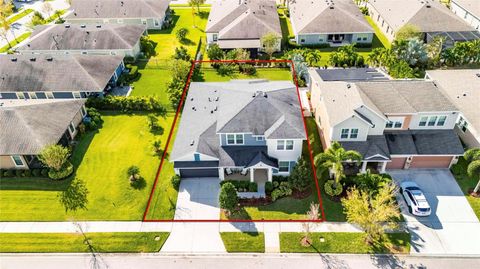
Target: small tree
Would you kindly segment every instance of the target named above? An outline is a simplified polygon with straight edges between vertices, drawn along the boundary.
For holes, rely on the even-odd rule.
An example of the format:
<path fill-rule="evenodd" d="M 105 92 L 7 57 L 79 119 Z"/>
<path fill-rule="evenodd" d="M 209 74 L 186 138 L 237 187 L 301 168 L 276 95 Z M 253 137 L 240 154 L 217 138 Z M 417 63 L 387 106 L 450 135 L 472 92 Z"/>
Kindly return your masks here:
<path fill-rule="evenodd" d="M 175 52 L 173 58 L 179 60 L 190 61 L 191 57 L 188 53 L 187 49 L 183 46 L 180 46 L 175 48 Z"/>
<path fill-rule="evenodd" d="M 310 205 L 310 209 L 307 213 L 308 221 L 302 223 L 302 227 L 304 232 L 304 236 L 302 237 L 301 244 L 304 246 L 309 246 L 311 245 L 311 241 L 310 237 L 311 233 L 311 230 L 316 223 L 320 218 L 319 204 L 316 204 L 312 202 Z"/>
<path fill-rule="evenodd" d="M 140 179 L 140 170 L 138 166 L 132 165 L 134 166 L 130 166 L 127 170 L 127 175 L 130 181 L 135 181 L 139 179 Z"/>
<path fill-rule="evenodd" d="M 311 167 L 307 161 L 302 157 L 298 161 L 294 168 L 289 177 L 289 180 L 291 184 L 291 186 L 299 191 L 303 191 L 310 187 L 310 186 L 312 182 L 312 178 Z"/>
<path fill-rule="evenodd" d="M 226 211 L 227 215 L 230 215 L 231 213 L 236 207 L 238 203 L 238 199 L 237 192 L 233 184 L 229 182 L 223 184 L 220 191 L 219 197 L 219 201 L 220 207 Z"/>
<path fill-rule="evenodd" d="M 361 227 L 365 231 L 367 235 L 366 239 L 367 243 L 371 244 L 381 239 L 387 229 L 396 229 L 399 226 L 395 220 L 400 217 L 399 209 L 395 201 L 395 194 L 396 190 L 394 184 L 387 184 L 380 188 L 376 196 L 372 196 L 367 192 L 361 191 L 354 187 L 348 193 L 347 198 L 342 198 L 342 203 L 348 222 L 353 223 Z"/>
<path fill-rule="evenodd" d="M 70 154 L 68 148 L 64 147 L 60 145 L 53 144 L 53 145 L 46 146 L 40 153 L 38 157 L 39 159 L 45 166 L 58 172 L 62 169 L 67 161 Z"/>
<path fill-rule="evenodd" d="M 479 192 L 480 190 L 480 148 L 472 148 L 474 149 L 470 149 L 465 152 L 464 157 L 469 164 L 468 165 L 467 170 L 467 174 L 471 177 L 475 177 L 479 178 L 479 180 L 477 184 L 473 191 L 474 194 Z"/>
<path fill-rule="evenodd" d="M 398 30 L 395 36 L 395 40 L 405 40 L 413 38 L 420 39 L 422 35 L 420 29 L 420 28 L 415 25 L 411 24 L 406 24 Z"/>
<path fill-rule="evenodd" d="M 225 57 L 225 53 L 224 52 L 218 45 L 219 44 L 211 44 L 207 50 L 207 54 L 209 59 L 212 60 L 221 60 Z"/>
<path fill-rule="evenodd" d="M 155 139 L 152 143 L 152 146 L 155 154 L 160 154 L 162 151 L 162 143 L 160 139 L 159 138 Z"/>
<path fill-rule="evenodd" d="M 187 28 L 183 27 L 179 29 L 178 29 L 175 34 L 176 34 L 176 38 L 181 42 L 183 42 L 186 38 L 189 32 L 189 30 Z"/>
<path fill-rule="evenodd" d="M 275 33 L 268 33 L 261 37 L 261 43 L 263 46 L 264 51 L 269 55 L 269 58 L 271 58 L 274 52 L 275 52 L 278 50 L 280 43 L 280 37 Z"/>

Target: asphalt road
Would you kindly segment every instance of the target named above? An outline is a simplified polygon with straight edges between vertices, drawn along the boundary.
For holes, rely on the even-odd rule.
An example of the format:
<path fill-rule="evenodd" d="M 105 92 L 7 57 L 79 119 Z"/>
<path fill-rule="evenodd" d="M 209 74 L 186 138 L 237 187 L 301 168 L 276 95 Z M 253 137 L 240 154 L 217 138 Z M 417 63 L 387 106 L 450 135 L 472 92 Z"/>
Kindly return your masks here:
<path fill-rule="evenodd" d="M 298 255 L 294 254 L 282 255 L 267 254 L 249 255 L 242 254 L 236 255 L 171 255 L 149 254 L 103 254 L 94 259 L 88 254 L 2 254 L 0 258 L 0 268 L 5 269 L 62 269 L 99 268 L 129 269 L 170 268 L 174 269 L 197 268 L 201 269 L 224 268 L 232 269 L 239 268 L 271 268 L 280 269 L 284 268 L 319 269 L 338 269 L 357 268 L 361 269 L 378 268 L 406 268 L 410 269 L 417 268 L 439 269 L 472 268 L 480 268 L 480 256 L 474 257 L 434 257 L 404 256 L 398 257 L 390 255 L 375 256 L 367 255 Z"/>

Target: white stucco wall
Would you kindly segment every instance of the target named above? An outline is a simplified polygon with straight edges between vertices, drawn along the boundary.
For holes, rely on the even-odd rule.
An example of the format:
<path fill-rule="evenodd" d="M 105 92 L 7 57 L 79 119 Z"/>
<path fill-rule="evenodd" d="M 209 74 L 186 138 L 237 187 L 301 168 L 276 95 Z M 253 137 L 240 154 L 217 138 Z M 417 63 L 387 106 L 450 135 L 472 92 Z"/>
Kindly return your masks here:
<path fill-rule="evenodd" d="M 336 125 L 332 127 L 332 131 L 330 135 L 331 140 L 334 141 L 366 141 L 368 134 L 370 126 L 362 120 L 355 116 L 353 116 Z M 349 139 L 351 138 L 343 139 L 341 137 L 341 130 L 344 129 L 350 129 L 351 131 L 352 127 L 354 129 L 358 129 L 358 135 L 356 139 Z"/>
<path fill-rule="evenodd" d="M 428 129 L 442 130 L 449 129 L 453 129 L 457 120 L 459 116 L 459 112 L 439 112 L 435 113 L 431 112 L 433 113 L 420 113 L 412 116 L 409 126 L 410 129 L 417 129 L 421 130 Z M 442 126 L 428 126 L 428 121 L 426 126 L 419 126 L 420 119 L 424 116 L 447 116 L 446 123 Z"/>
<path fill-rule="evenodd" d="M 480 18 L 472 14 L 455 2 L 455 0 L 451 0 L 451 5 L 450 7 L 453 13 L 454 13 L 476 29 L 480 31 Z M 479 0 L 478 5 L 480 5 L 480 1 Z"/>
<path fill-rule="evenodd" d="M 267 139 L 268 155 L 279 160 L 280 161 L 297 161 L 300 156 L 302 152 L 303 140 L 298 139 L 294 140 L 294 145 L 293 150 L 277 150 L 277 140 L 273 139 Z"/>

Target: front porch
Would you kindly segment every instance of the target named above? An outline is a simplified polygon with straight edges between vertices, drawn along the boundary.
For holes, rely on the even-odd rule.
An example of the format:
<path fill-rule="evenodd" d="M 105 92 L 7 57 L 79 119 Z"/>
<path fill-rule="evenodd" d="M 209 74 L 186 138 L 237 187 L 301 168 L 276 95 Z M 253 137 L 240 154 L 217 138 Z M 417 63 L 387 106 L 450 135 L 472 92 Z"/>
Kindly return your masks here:
<path fill-rule="evenodd" d="M 220 169 L 220 179 L 224 180 L 247 181 L 253 182 L 257 183 L 257 192 L 238 192 L 238 196 L 241 198 L 260 198 L 266 196 L 265 191 L 265 183 L 268 181 L 272 181 L 272 168 L 257 168 L 251 167 L 246 169 L 238 168 L 226 168 Z"/>
<path fill-rule="evenodd" d="M 347 175 L 355 175 L 361 173 L 366 173 L 367 170 L 370 170 L 371 173 L 377 173 L 381 174 L 385 173 L 386 166 L 388 162 L 386 161 L 374 161 L 364 160 L 360 163 L 352 162 L 348 162 L 344 163 L 344 173 Z"/>

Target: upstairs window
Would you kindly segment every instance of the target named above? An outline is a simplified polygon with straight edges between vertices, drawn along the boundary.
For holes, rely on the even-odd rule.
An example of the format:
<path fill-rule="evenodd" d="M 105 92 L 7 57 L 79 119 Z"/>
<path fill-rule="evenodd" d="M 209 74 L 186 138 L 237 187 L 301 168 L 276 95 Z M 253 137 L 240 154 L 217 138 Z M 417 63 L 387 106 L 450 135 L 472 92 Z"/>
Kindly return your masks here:
<path fill-rule="evenodd" d="M 243 145 L 244 143 L 244 138 L 243 134 L 227 134 L 227 145 Z"/>
<path fill-rule="evenodd" d="M 286 140 L 286 150 L 293 150 L 294 146 L 294 141 L 292 140 Z"/>
<path fill-rule="evenodd" d="M 355 139 L 359 136 L 358 135 L 359 130 L 357 129 L 351 129 L 350 138 L 351 139 Z"/>
<path fill-rule="evenodd" d="M 440 116 L 437 122 L 437 126 L 444 126 L 446 121 L 447 116 Z"/>
<path fill-rule="evenodd" d="M 285 146 L 285 140 L 277 140 L 277 150 L 284 150 Z"/>
<path fill-rule="evenodd" d="M 294 146 L 294 141 L 292 140 L 277 140 L 277 150 L 293 150 Z"/>
<path fill-rule="evenodd" d="M 398 129 L 402 128 L 403 124 L 403 118 L 399 118 L 391 117 L 393 118 L 389 118 L 389 120 L 386 124 L 386 127 L 384 128 L 393 128 Z"/>
<path fill-rule="evenodd" d="M 265 139 L 265 137 L 263 136 L 257 136 L 256 139 L 256 141 L 264 141 Z"/>
<path fill-rule="evenodd" d="M 217 34 L 213 34 L 213 40 L 215 43 L 218 39 L 218 35 Z"/>
<path fill-rule="evenodd" d="M 349 136 L 349 129 L 342 129 L 341 132 L 341 138 L 343 139 L 347 139 Z"/>
<path fill-rule="evenodd" d="M 429 118 L 428 122 L 428 126 L 435 126 L 435 124 L 437 120 L 437 116 L 433 116 Z"/>
<path fill-rule="evenodd" d="M 15 155 L 11 156 L 11 157 L 16 167 L 21 167 L 25 166 L 25 165 L 22 158 L 21 157 L 17 155 Z"/>
<path fill-rule="evenodd" d="M 428 117 L 421 117 L 420 121 L 419 122 L 419 126 L 426 126 L 427 120 L 428 122 Z"/>
<path fill-rule="evenodd" d="M 446 122 L 447 116 L 443 115 L 444 116 L 425 116 L 421 117 L 419 122 L 419 126 L 444 126 Z"/>

